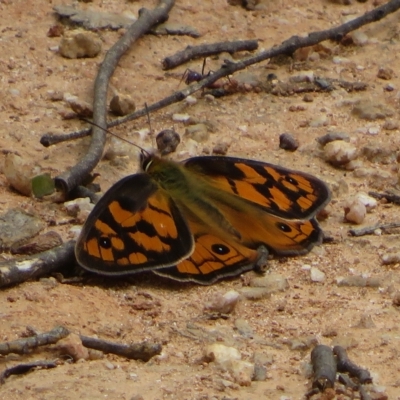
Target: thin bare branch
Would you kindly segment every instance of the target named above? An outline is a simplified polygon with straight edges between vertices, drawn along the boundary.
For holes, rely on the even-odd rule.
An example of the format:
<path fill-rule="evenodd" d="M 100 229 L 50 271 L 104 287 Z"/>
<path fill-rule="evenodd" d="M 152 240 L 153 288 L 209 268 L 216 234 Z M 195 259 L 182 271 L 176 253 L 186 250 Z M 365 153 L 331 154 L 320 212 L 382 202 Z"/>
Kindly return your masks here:
<path fill-rule="evenodd" d="M 67 193 L 83 182 L 88 173 L 90 173 L 100 160 L 103 152 L 106 138 L 106 132 L 98 127 L 107 127 L 106 117 L 107 103 L 107 90 L 109 81 L 121 57 L 132 45 L 136 40 L 151 29 L 155 25 L 165 21 L 171 8 L 174 4 L 174 0 L 161 0 L 159 4 L 154 10 L 150 11 L 142 8 L 138 19 L 114 45 L 108 51 L 104 59 L 97 75 L 94 87 L 93 122 L 98 126 L 93 126 L 93 130 L 91 142 L 89 149 L 85 156 L 73 167 L 59 176 L 55 180 L 56 186 Z"/>
<path fill-rule="evenodd" d="M 164 70 L 172 69 L 192 59 L 198 58 L 202 58 L 226 52 L 233 54 L 233 53 L 241 51 L 252 51 L 258 49 L 258 44 L 257 40 L 243 40 L 245 41 L 222 42 L 208 44 L 204 44 L 196 46 L 187 46 L 184 50 L 165 58 L 162 63 Z"/>

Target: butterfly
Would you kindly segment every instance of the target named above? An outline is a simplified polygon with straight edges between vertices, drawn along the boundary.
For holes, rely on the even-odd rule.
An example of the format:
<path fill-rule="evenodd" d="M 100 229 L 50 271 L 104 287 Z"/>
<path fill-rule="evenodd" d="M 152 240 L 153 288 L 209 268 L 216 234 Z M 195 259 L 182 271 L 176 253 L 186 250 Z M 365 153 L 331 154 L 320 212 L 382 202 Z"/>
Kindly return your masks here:
<path fill-rule="evenodd" d="M 309 174 L 258 161 L 222 156 L 202 156 L 190 158 L 180 163 L 158 157 L 142 150 L 141 165 L 143 172 L 125 177 L 111 187 L 98 202 L 85 222 L 75 247 L 76 259 L 83 268 L 104 275 L 124 275 L 147 271 L 180 281 L 190 281 L 206 285 L 211 284 L 222 278 L 234 276 L 265 264 L 268 252 L 283 256 L 305 254 L 322 241 L 322 232 L 314 215 L 330 201 L 330 190 L 323 181 Z"/>

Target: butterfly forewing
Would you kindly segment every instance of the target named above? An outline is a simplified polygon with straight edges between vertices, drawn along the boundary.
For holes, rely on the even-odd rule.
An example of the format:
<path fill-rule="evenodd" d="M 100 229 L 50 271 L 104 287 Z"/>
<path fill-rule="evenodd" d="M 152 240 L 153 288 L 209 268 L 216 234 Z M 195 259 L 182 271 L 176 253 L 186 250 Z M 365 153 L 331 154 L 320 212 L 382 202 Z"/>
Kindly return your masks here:
<path fill-rule="evenodd" d="M 161 188 L 147 174 L 136 174 L 123 179 L 113 186 L 99 201 L 85 223 L 77 243 L 75 253 L 78 261 L 85 269 L 106 274 L 115 275 L 126 274 L 174 265 L 186 258 L 192 253 L 194 245 L 193 236 L 185 220 L 174 202 L 166 192 Z"/>
<path fill-rule="evenodd" d="M 219 190 L 225 191 L 257 204 L 270 213 L 283 218 L 294 219 L 310 218 L 325 205 L 329 202 L 330 193 L 326 184 L 314 176 L 305 173 L 293 171 L 282 167 L 262 162 L 237 158 L 213 156 L 215 157 L 193 157 L 184 162 L 185 167 L 195 174 L 206 176 L 209 183 Z"/>

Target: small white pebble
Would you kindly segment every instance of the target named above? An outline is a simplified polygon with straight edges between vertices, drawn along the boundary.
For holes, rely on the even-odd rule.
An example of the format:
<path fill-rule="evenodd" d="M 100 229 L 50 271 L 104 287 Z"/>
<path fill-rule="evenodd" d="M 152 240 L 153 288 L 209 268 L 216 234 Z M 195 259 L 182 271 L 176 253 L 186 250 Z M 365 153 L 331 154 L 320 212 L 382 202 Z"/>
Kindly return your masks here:
<path fill-rule="evenodd" d="M 315 282 L 321 282 L 325 281 L 326 276 L 324 272 L 320 271 L 318 268 L 312 267 L 310 270 L 310 276 L 312 281 Z"/>

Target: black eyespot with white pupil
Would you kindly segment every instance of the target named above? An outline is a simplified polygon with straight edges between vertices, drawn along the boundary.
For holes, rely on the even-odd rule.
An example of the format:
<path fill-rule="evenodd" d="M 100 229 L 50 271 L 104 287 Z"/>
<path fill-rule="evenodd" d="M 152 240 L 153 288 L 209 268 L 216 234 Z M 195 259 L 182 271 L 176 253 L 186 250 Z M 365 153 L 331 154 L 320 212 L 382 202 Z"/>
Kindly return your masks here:
<path fill-rule="evenodd" d="M 99 245 L 104 249 L 110 249 L 111 247 L 111 242 L 110 238 L 106 237 L 101 237 L 99 240 Z"/>
<path fill-rule="evenodd" d="M 297 180 L 291 177 L 286 177 L 286 179 L 285 177 L 286 181 L 293 185 L 297 186 L 298 184 Z"/>
<path fill-rule="evenodd" d="M 229 253 L 230 251 L 228 247 L 222 244 L 213 244 L 211 248 L 214 253 L 220 255 L 225 255 Z"/>
<path fill-rule="evenodd" d="M 286 232 L 291 232 L 292 230 L 292 229 L 289 225 L 282 223 L 278 223 L 277 226 L 281 231 Z"/>

